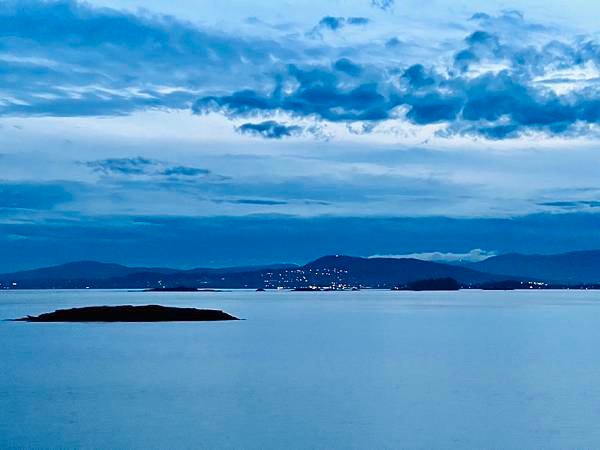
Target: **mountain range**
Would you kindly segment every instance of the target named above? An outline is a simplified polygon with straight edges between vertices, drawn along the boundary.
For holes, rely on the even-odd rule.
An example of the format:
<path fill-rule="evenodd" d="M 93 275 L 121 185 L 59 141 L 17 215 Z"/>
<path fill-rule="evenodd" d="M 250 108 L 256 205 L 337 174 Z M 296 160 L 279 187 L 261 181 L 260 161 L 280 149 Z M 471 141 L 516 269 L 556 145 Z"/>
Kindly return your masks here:
<path fill-rule="evenodd" d="M 74 262 L 50 267 L 4 274 L 0 274 L 0 287 L 17 289 L 88 288 L 171 288 L 183 286 L 197 288 L 292 288 L 316 286 L 391 288 L 426 279 L 453 278 L 464 286 L 476 286 L 508 280 L 541 282 L 563 284 L 592 284 L 600 282 L 600 251 L 584 251 L 552 255 L 534 255 L 510 254 L 495 256 L 476 263 L 448 264 L 409 258 L 367 258 L 337 255 L 323 257 L 304 265 L 282 264 L 220 268 L 200 268 L 185 270 L 168 268 L 132 267 L 116 264 L 87 261 Z"/>
<path fill-rule="evenodd" d="M 506 276 L 513 278 L 523 278 L 531 280 L 539 280 L 551 283 L 576 284 L 585 283 L 600 283 L 600 249 L 591 251 L 581 251 L 550 255 L 529 255 L 513 253 L 490 257 L 480 262 L 464 264 L 463 267 L 468 267 L 475 270 L 491 274 Z"/>

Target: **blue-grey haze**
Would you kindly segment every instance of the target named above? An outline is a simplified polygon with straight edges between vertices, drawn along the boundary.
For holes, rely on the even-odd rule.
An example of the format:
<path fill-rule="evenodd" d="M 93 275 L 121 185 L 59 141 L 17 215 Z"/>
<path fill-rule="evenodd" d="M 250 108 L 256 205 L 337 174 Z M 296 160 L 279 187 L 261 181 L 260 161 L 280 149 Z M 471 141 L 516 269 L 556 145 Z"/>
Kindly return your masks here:
<path fill-rule="evenodd" d="M 193 218 L 153 217 L 111 217 L 109 222 L 103 220 L 53 221 L 43 224 L 6 224 L 0 228 L 8 237 L 0 241 L 0 253 L 6 256 L 0 260 L 0 271 L 5 272 L 57 264 L 67 261 L 90 260 L 125 263 L 132 266 L 219 267 L 277 263 L 306 263 L 326 254 L 345 254 L 361 256 L 419 254 L 444 250 L 442 259 L 452 259 L 452 254 L 468 254 L 471 250 L 482 249 L 484 254 L 509 253 L 516 248 L 525 253 L 553 253 L 600 248 L 600 216 L 592 214 L 565 214 L 561 215 L 538 215 L 511 219 L 452 219 L 440 217 L 422 218 L 302 218 L 271 216 Z"/>

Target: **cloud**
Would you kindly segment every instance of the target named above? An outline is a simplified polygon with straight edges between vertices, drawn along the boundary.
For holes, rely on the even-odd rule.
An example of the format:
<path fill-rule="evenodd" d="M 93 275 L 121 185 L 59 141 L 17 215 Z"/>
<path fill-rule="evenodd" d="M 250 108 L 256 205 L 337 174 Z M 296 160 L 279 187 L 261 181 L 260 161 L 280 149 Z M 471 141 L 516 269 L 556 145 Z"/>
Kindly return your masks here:
<path fill-rule="evenodd" d="M 571 200 L 567 201 L 552 201 L 537 203 L 541 206 L 546 206 L 558 209 L 559 210 L 581 210 L 593 208 L 600 208 L 600 201 L 596 200 Z"/>
<path fill-rule="evenodd" d="M 517 39 L 531 33 L 541 33 L 552 32 L 554 28 L 540 24 L 529 22 L 521 11 L 508 9 L 502 11 L 497 15 L 480 12 L 476 13 L 471 16 L 470 21 L 475 22 L 480 26 L 488 30 L 500 31 L 507 34 L 512 34 L 512 37 Z"/>
<path fill-rule="evenodd" d="M 600 90 L 587 86 L 564 93 L 557 92 L 536 81 L 536 75 L 549 70 L 546 64 L 555 64 L 557 60 L 548 61 L 543 57 L 544 49 L 508 49 L 495 35 L 477 31 L 466 36 L 467 49 L 456 53 L 455 64 L 462 69 L 458 72 L 419 64 L 410 66 L 400 72 L 400 84 L 395 74 L 372 71 L 347 59 L 339 60 L 331 66 L 304 66 L 290 65 L 276 76 L 275 87 L 270 91 L 248 90 L 236 91 L 228 95 L 202 97 L 193 105 L 195 113 L 220 112 L 230 117 L 244 117 L 282 112 L 298 117 L 334 122 L 368 122 L 377 123 L 390 119 L 404 118 L 415 125 L 445 124 L 439 131 L 438 136 L 464 135 L 478 136 L 493 140 L 518 137 L 530 133 L 544 133 L 548 135 L 575 135 L 588 132 L 589 127 L 600 122 Z M 485 60 L 500 61 L 508 65 L 496 71 L 473 72 L 471 67 Z M 555 43 L 550 46 L 561 54 L 567 66 L 575 65 L 577 60 L 566 48 Z M 592 58 L 588 53 L 578 59 L 580 65 Z"/>
<path fill-rule="evenodd" d="M 247 69 L 250 64 L 255 70 L 272 65 L 272 58 L 290 59 L 296 51 L 271 41 L 255 38 L 249 40 L 217 31 L 204 29 L 172 17 L 141 12 L 135 14 L 107 8 L 95 8 L 88 4 L 71 0 L 42 1 L 28 0 L 9 0 L 0 3 L 0 84 L 4 99 L 0 104 L 0 114 L 70 116 L 127 114 L 139 109 L 156 108 L 188 108 L 198 90 L 219 87 L 228 82 L 235 83 L 255 77 Z"/>
<path fill-rule="evenodd" d="M 454 58 L 454 63 L 457 68 L 464 72 L 468 70 L 471 64 L 477 63 L 486 57 L 493 60 L 503 58 L 503 49 L 497 36 L 488 32 L 478 30 L 469 35 L 465 38 L 466 48 L 458 52 Z"/>
<path fill-rule="evenodd" d="M 100 172 L 104 174 L 114 173 L 126 175 L 139 175 L 146 174 L 149 169 L 156 165 L 155 161 L 141 157 L 136 157 L 132 158 L 111 158 L 100 160 L 86 162 L 85 165 L 96 172 Z"/>
<path fill-rule="evenodd" d="M 262 199 L 237 199 L 235 200 L 228 200 L 228 202 L 237 204 L 248 205 L 263 205 L 270 206 L 285 205 L 289 203 L 285 201 L 274 200 Z"/>
<path fill-rule="evenodd" d="M 375 255 L 370 256 L 370 258 L 412 258 L 426 261 L 443 262 L 447 263 L 452 262 L 478 262 L 497 255 L 497 253 L 493 251 L 488 251 L 480 249 L 473 249 L 466 253 L 444 252 L 423 252 L 404 254 L 397 254 L 391 255 L 387 254 Z"/>
<path fill-rule="evenodd" d="M 385 44 L 385 47 L 389 49 L 394 49 L 401 48 L 404 44 L 400 39 L 396 37 L 392 37 L 387 40 Z"/>
<path fill-rule="evenodd" d="M 363 17 L 341 17 L 327 16 L 322 18 L 316 28 L 317 29 L 328 29 L 334 31 L 340 30 L 341 29 L 348 25 L 353 26 L 361 26 L 366 25 L 371 21 L 367 18 Z"/>
<path fill-rule="evenodd" d="M 96 172 L 106 175 L 135 176 L 155 176 L 178 177 L 193 177 L 210 175 L 211 171 L 207 169 L 188 166 L 170 166 L 168 163 L 139 156 L 126 158 L 110 158 L 85 162 L 84 165 Z"/>
<path fill-rule="evenodd" d="M 380 93 L 377 82 L 363 82 L 363 80 L 356 80 L 348 84 L 343 83 L 338 74 L 325 67 L 303 69 L 295 65 L 291 65 L 278 76 L 294 88 L 284 91 L 281 83 L 270 93 L 263 93 L 252 90 L 239 91 L 227 96 L 212 96 L 201 98 L 194 104 L 193 109 L 196 113 L 204 113 L 212 111 L 219 111 L 231 116 L 246 116 L 254 114 L 281 111 L 304 117 L 313 116 L 334 122 L 347 121 L 374 121 L 388 118 L 393 105 L 392 101 Z"/>
<path fill-rule="evenodd" d="M 236 128 L 239 133 L 260 136 L 267 139 L 279 139 L 296 135 L 302 133 L 303 129 L 302 127 L 295 125 L 288 126 L 288 125 L 281 124 L 275 121 L 266 121 L 259 123 L 246 123 Z"/>
<path fill-rule="evenodd" d="M 348 17 L 347 20 L 347 24 L 350 25 L 359 26 L 366 25 L 371 22 L 368 18 L 362 17 Z"/>
<path fill-rule="evenodd" d="M 421 64 L 416 64 L 411 66 L 410 66 L 402 72 L 402 77 L 406 80 L 412 88 L 419 89 L 429 86 L 434 85 L 435 81 L 434 75 L 429 71 Z"/>
<path fill-rule="evenodd" d="M 346 22 L 345 18 L 341 17 L 326 16 L 321 19 L 317 27 L 323 28 L 327 28 L 334 31 L 340 29 L 344 26 Z"/>
<path fill-rule="evenodd" d="M 175 167 L 170 167 L 160 172 L 164 175 L 169 176 L 177 176 L 194 177 L 200 175 L 207 175 L 211 173 L 211 171 L 206 169 L 193 167 L 183 166 L 173 166 Z"/>
<path fill-rule="evenodd" d="M 324 16 L 315 27 L 314 26 L 310 32 L 306 33 L 307 37 L 314 39 L 316 38 L 322 40 L 324 36 L 322 32 L 326 31 L 336 33 L 345 28 L 350 27 L 366 26 L 372 21 L 365 17 L 352 17 L 330 16 Z"/>
<path fill-rule="evenodd" d="M 346 58 L 341 58 L 335 62 L 334 67 L 337 70 L 345 73 L 351 76 L 355 77 L 361 74 L 363 69 L 360 65 L 353 63 L 350 59 Z"/>
<path fill-rule="evenodd" d="M 538 133 L 566 137 L 590 135 L 600 120 L 600 45 L 595 39 L 578 36 L 566 37 L 551 27 L 529 22 L 521 12 L 508 10 L 495 15 L 480 12 L 472 15 L 464 41 L 434 46 L 426 56 L 416 53 L 417 63 L 404 63 L 415 58 L 408 45 L 388 36 L 375 43 L 346 42 L 342 45 L 308 38 L 302 33 L 270 39 L 234 34 L 198 26 L 172 17 L 144 12 L 132 13 L 66 0 L 49 1 L 11 0 L 0 3 L 0 115 L 47 116 L 125 115 L 144 109 L 190 109 L 197 113 L 219 112 L 233 119 L 245 119 L 238 132 L 274 139 L 301 133 L 301 125 L 290 123 L 274 125 L 268 118 L 279 111 L 294 119 L 350 124 L 356 122 L 367 131 L 388 120 L 403 121 L 415 126 L 436 125 L 438 137 L 464 136 L 500 140 Z M 369 24 L 366 16 L 323 16 L 316 29 L 332 31 Z M 372 6 L 389 10 L 392 1 L 372 1 Z"/>
<path fill-rule="evenodd" d="M 386 11 L 390 9 L 394 6 L 395 0 L 371 0 L 371 6 Z"/>

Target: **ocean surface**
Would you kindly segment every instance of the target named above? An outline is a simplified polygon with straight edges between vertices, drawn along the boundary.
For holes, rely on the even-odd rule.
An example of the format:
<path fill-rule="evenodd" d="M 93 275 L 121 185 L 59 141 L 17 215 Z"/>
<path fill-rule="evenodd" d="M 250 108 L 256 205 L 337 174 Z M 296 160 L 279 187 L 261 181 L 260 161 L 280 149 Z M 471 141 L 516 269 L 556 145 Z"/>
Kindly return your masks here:
<path fill-rule="evenodd" d="M 600 291 L 543 291 L 419 293 L 382 291 L 298 293 L 280 292 L 156 293 L 88 290 L 84 291 L 0 291 L 0 320 L 76 306 L 111 304 L 157 304 L 220 309 L 247 320 L 211 323 L 59 324 L 0 322 L 0 448 L 206 448 L 257 449 L 533 449 L 600 448 Z"/>

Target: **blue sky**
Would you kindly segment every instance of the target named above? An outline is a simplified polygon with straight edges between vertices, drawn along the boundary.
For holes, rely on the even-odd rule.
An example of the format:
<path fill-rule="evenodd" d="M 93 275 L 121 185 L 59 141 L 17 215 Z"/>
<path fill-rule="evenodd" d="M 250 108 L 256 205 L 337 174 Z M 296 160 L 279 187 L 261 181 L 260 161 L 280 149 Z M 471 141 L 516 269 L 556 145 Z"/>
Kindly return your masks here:
<path fill-rule="evenodd" d="M 470 255 L 474 257 L 508 251 L 544 252 L 599 247 L 593 232 L 600 203 L 598 124 L 600 120 L 600 42 L 594 25 L 600 6 L 581 0 L 569 4 L 556 1 L 432 1 L 346 0 L 328 1 L 145 1 L 114 0 L 90 1 L 0 1 L 0 271 L 85 258 L 129 263 L 188 266 L 245 264 L 273 261 L 300 262 L 325 253 L 378 254 Z"/>

